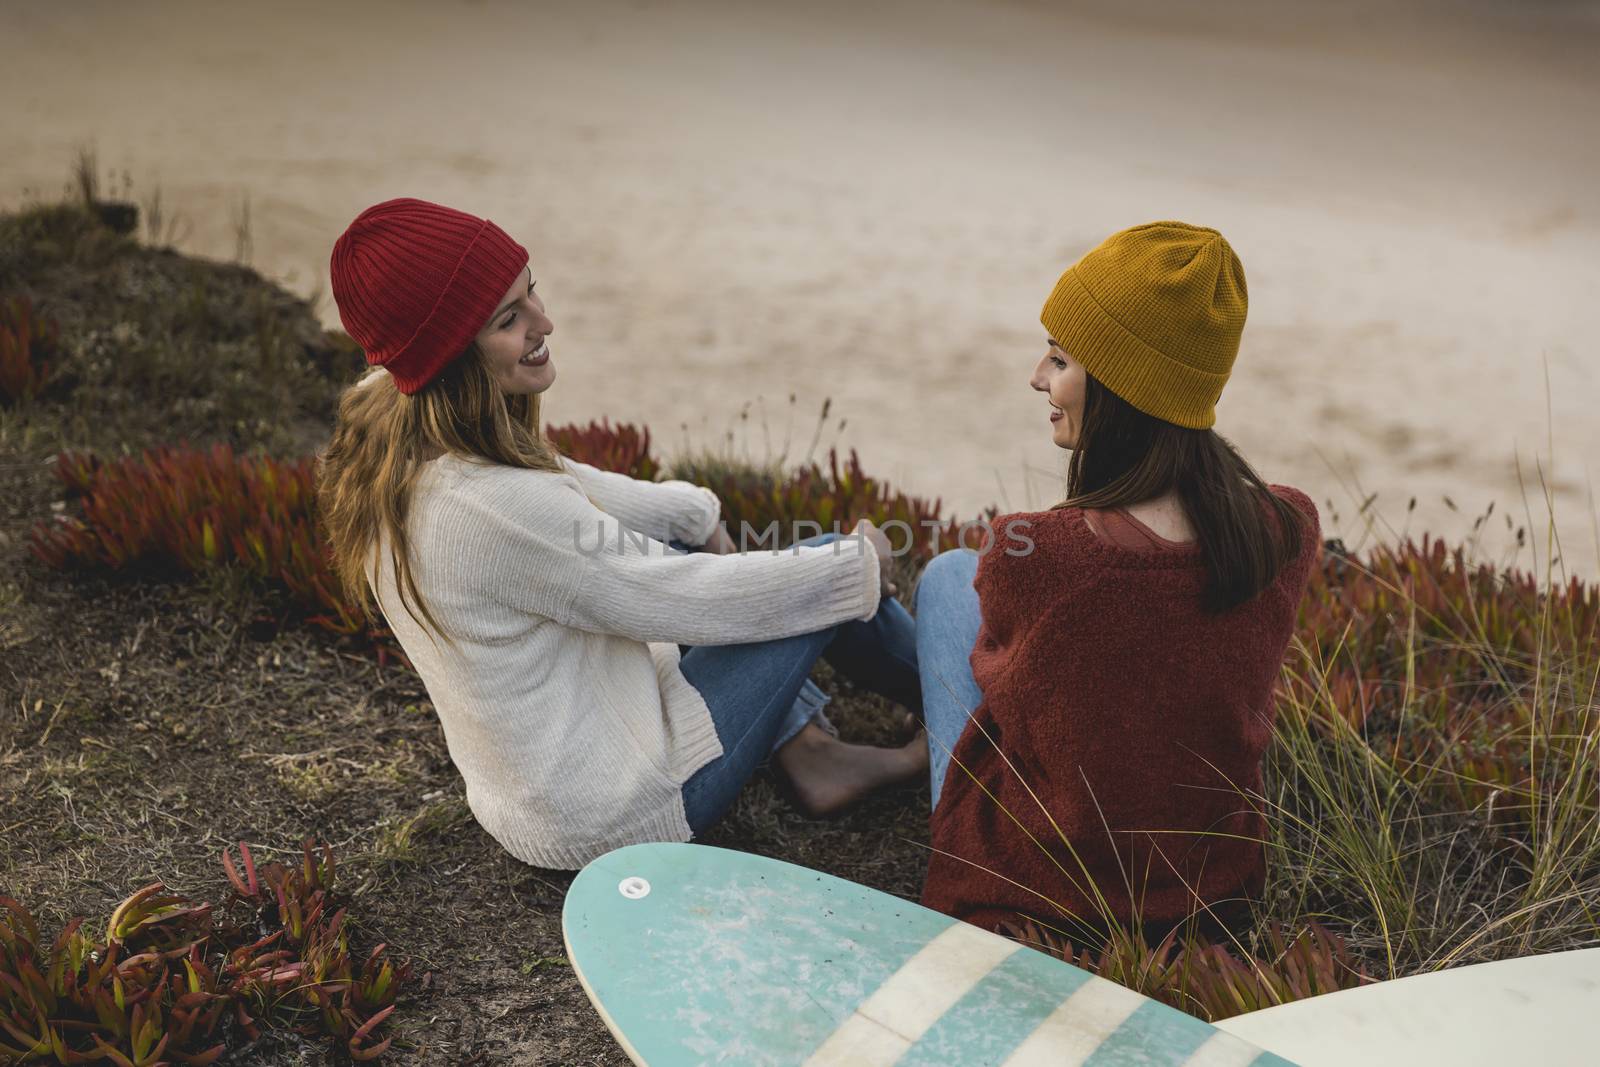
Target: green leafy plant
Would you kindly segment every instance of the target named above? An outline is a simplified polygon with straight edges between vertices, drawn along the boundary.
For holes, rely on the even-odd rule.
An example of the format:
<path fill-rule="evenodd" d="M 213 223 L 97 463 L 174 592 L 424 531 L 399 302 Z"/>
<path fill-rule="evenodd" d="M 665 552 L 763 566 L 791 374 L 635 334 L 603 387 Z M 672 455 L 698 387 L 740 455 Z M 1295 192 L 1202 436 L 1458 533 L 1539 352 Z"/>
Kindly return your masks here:
<path fill-rule="evenodd" d="M 241 842 L 241 865 L 236 867 L 225 853 L 224 865 L 236 899 L 256 908 L 267 923 L 277 925 L 277 933 L 245 947 L 244 958 L 259 1002 L 269 1003 L 276 1010 L 316 1020 L 302 1029 L 319 1029 L 341 1040 L 354 1060 L 374 1060 L 389 1047 L 391 1039 L 373 1043 L 370 1036 L 394 1010 L 396 993 L 412 971 L 409 964 L 390 961 L 385 944 L 379 944 L 363 959 L 351 957 L 343 908 L 333 909 L 331 893 L 336 864 L 326 845 L 317 856 L 307 842 L 299 866 L 269 865 L 258 874 L 249 851 Z"/>
<path fill-rule="evenodd" d="M 412 974 L 409 962 L 391 960 L 383 943 L 358 959 L 350 954 L 343 908 L 332 909 L 333 856 L 325 845 L 317 855 L 307 841 L 300 865 L 270 864 L 257 870 L 247 845 L 241 842 L 239 866 L 225 851 L 222 863 L 233 890 L 227 909 L 244 915 L 218 921 L 213 906 L 168 893 L 159 882 L 142 888 L 116 907 L 107 924 L 104 941 L 97 944 L 81 934 L 82 918 L 71 921 L 48 949 L 42 949 L 37 924 L 20 902 L 0 896 L 0 1064 L 52 1058 L 60 1064 L 109 1063 L 119 1067 L 149 1067 L 170 1061 L 202 1067 L 263 1034 L 263 1022 L 302 1033 L 331 1035 L 355 1061 L 376 1060 L 393 1041 L 375 1035 L 395 1009 L 395 997 Z"/>

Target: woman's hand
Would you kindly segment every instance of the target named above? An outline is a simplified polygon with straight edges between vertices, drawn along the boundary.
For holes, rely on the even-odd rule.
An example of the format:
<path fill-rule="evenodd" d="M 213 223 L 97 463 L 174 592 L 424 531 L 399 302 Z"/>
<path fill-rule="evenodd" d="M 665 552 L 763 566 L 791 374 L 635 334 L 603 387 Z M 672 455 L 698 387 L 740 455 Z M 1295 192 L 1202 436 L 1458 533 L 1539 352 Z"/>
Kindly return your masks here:
<path fill-rule="evenodd" d="M 703 547 L 703 551 L 720 555 L 730 554 L 736 552 L 736 546 L 727 532 L 725 526 L 719 523 L 711 537 Z"/>
<path fill-rule="evenodd" d="M 861 535 L 871 542 L 876 549 L 880 573 L 880 596 L 894 596 L 898 590 L 894 580 L 894 560 L 892 554 L 892 547 L 886 535 L 869 520 L 863 518 L 852 531 L 852 536 Z"/>

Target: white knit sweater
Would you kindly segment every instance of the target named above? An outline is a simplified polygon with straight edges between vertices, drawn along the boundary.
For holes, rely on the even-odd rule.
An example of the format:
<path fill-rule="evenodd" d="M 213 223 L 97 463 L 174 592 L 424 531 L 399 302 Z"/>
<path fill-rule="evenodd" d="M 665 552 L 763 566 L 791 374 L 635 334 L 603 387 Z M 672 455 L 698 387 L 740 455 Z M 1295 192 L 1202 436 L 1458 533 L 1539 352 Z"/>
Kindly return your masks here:
<path fill-rule="evenodd" d="M 702 545 L 719 525 L 720 505 L 713 492 L 681 481 L 645 482 L 564 459 L 570 473 L 534 471 L 445 455 L 426 464 L 417 481 L 407 520 L 417 587 L 455 646 L 433 639 L 400 603 L 385 537 L 367 573 L 385 618 L 426 686 L 477 821 L 515 857 L 538 866 L 573 869 L 622 844 L 690 838 L 680 790 L 683 781 L 722 752 L 707 706 L 678 668 L 679 644 L 730 644 L 788 637 L 875 614 L 879 603 L 878 553 L 862 538 L 775 552 L 769 548 L 739 554 L 677 553 L 662 542 L 669 538 Z"/>

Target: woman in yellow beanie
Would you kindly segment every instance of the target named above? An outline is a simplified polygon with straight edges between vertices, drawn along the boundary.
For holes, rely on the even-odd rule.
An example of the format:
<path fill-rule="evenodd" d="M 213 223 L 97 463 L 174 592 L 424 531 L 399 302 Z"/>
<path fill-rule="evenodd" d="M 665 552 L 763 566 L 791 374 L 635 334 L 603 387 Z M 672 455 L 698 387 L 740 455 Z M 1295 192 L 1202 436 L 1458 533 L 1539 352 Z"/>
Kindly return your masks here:
<path fill-rule="evenodd" d="M 1320 541 L 1316 507 L 1298 489 L 1268 485 L 1213 427 L 1216 403 L 1233 366 L 1246 316 L 1247 292 L 1242 265 L 1227 241 L 1213 229 L 1164 220 L 1116 233 L 1063 273 L 1042 309 L 1048 344 L 1028 383 L 1045 397 L 1052 441 L 1071 452 L 1065 500 L 1045 511 L 999 516 L 984 553 L 961 549 L 939 555 L 925 570 L 917 590 L 918 655 L 933 776 L 932 856 L 924 903 L 990 928 L 1031 916 L 1083 942 L 1118 924 L 1155 937 L 1198 915 L 1208 928 L 1237 923 L 1264 882 L 1259 762 L 1272 733 L 1272 693 Z"/>

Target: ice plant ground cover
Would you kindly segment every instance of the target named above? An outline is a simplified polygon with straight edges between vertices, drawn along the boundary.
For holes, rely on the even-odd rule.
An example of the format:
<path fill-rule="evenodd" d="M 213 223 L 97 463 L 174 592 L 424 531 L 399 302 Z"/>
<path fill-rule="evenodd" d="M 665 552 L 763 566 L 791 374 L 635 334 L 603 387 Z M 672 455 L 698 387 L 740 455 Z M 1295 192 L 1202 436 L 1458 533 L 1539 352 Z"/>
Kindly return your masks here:
<path fill-rule="evenodd" d="M 228 885 L 215 860 L 225 844 L 247 838 L 257 854 L 291 861 L 306 836 L 333 843 L 361 945 L 388 941 L 424 975 L 400 993 L 385 1060 L 624 1063 L 563 962 L 558 913 L 567 876 L 512 861 L 472 823 L 424 689 L 377 633 L 358 632 L 321 593 L 306 463 L 326 438 L 334 397 L 362 366 L 346 338 L 322 332 L 306 304 L 237 265 L 204 262 L 111 233 L 68 204 L 0 217 L 0 298 L 26 297 L 31 321 L 57 323 L 47 378 L 34 395 L 0 407 L 0 893 L 25 903 L 42 929 L 59 930 L 75 915 L 105 916 L 138 887 L 159 880 L 190 900 L 220 899 Z M 1307 595 L 1284 674 L 1264 796 L 1271 874 L 1256 933 L 1239 945 L 1084 948 L 1034 929 L 1034 942 L 1202 1016 L 1213 1017 L 1345 983 L 1600 942 L 1600 829 L 1596 779 L 1597 593 L 1591 585 L 1479 563 L 1463 548 L 1425 540 L 1329 559 Z M 566 450 L 605 467 L 703 480 L 738 519 L 888 517 L 954 519 L 869 477 L 853 456 L 754 464 L 726 454 L 658 456 L 642 428 L 606 424 L 552 431 Z M 769 854 L 912 897 L 925 869 L 927 787 L 891 790 L 835 822 L 797 817 L 762 776 L 707 842 Z M 848 739 L 889 743 L 899 731 L 893 709 L 821 671 Z M 242 1062 L 320 1062 L 287 1034 Z"/>
<path fill-rule="evenodd" d="M 58 342 L 59 327 L 53 319 L 35 316 L 30 299 L 22 296 L 14 296 L 0 303 L 0 404 L 13 404 L 32 400 L 42 389 L 50 377 L 50 360 Z"/>
<path fill-rule="evenodd" d="M 29 910 L 16 900 L 0 896 L 0 1063 L 52 1058 L 59 1063 L 107 1062 L 122 1067 L 140 1067 L 165 1062 L 204 1067 L 262 1039 L 264 1024 L 294 1035 L 332 1036 L 353 1061 L 379 1058 L 393 1040 L 377 1036 L 412 968 L 389 959 L 381 942 L 364 955 L 352 955 L 344 909 L 333 894 L 334 858 L 326 845 L 317 853 L 307 841 L 299 864 L 268 863 L 258 871 L 248 846 L 241 841 L 237 865 L 227 851 L 221 859 L 232 889 L 220 916 L 215 906 L 168 893 L 159 881 L 138 890 L 115 907 L 100 938 L 85 932 L 83 919 L 72 919 L 54 940 L 43 938 Z"/>

